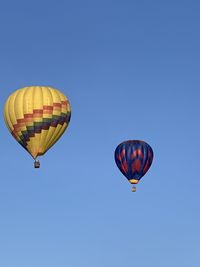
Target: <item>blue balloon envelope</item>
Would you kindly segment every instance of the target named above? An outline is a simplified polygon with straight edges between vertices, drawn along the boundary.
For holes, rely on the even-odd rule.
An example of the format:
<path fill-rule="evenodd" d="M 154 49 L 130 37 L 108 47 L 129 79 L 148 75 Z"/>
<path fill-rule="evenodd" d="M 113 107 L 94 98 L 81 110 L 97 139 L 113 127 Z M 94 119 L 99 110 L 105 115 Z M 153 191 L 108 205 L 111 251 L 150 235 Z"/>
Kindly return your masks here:
<path fill-rule="evenodd" d="M 115 151 L 115 161 L 119 169 L 128 180 L 131 184 L 137 184 L 139 181 L 146 173 L 149 169 L 152 163 L 153 159 L 153 151 L 149 144 L 143 141 L 139 140 L 127 140 L 129 141 L 125 141 L 118 145 Z M 135 187 L 134 186 L 132 191 L 136 191 Z"/>

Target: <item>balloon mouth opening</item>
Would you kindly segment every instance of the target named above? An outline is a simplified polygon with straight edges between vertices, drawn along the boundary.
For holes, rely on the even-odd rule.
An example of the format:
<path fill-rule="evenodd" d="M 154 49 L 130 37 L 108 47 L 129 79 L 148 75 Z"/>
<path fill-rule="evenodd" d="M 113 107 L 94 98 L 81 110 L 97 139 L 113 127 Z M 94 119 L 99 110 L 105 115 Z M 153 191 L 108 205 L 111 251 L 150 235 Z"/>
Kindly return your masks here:
<path fill-rule="evenodd" d="M 131 179 L 128 181 L 132 184 L 136 184 L 140 181 L 135 179 Z"/>

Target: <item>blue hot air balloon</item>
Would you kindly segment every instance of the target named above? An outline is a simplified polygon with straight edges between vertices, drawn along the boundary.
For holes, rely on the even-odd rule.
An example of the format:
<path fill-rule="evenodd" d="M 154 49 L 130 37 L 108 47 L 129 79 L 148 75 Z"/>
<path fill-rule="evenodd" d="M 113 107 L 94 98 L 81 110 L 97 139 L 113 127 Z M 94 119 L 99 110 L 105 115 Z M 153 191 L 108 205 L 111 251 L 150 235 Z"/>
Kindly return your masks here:
<path fill-rule="evenodd" d="M 123 174 L 128 180 L 131 184 L 137 184 L 139 181 L 146 173 L 149 169 L 152 163 L 153 159 L 153 151 L 149 144 L 143 141 L 137 140 L 127 140 L 129 141 L 125 141 L 118 145 L 115 151 L 115 161 L 118 167 Z M 136 189 L 134 186 L 131 190 L 135 193 Z"/>

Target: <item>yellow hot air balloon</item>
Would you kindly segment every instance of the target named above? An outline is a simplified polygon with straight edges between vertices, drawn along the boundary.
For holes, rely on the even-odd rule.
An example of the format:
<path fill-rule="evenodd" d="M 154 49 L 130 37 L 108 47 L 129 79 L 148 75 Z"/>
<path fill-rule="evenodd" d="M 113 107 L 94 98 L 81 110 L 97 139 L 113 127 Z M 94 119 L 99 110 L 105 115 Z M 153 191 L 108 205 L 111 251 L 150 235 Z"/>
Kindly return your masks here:
<path fill-rule="evenodd" d="M 46 86 L 31 86 L 19 89 L 9 96 L 5 104 L 4 111 L 4 119 L 9 130 L 15 139 L 28 151 L 35 161 L 35 168 L 40 167 L 39 161 L 37 161 L 37 157 L 42 155 L 51 147 L 52 147 L 65 131 L 70 121 L 71 111 L 69 102 L 65 95 L 58 90 L 54 88 Z"/>

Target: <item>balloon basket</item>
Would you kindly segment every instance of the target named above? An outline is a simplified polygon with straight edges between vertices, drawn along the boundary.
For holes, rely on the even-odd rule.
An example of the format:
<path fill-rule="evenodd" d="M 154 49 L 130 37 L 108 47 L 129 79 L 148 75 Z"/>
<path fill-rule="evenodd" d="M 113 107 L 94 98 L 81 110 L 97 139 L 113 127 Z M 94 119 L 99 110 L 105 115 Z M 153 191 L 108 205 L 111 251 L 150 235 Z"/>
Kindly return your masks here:
<path fill-rule="evenodd" d="M 132 188 L 132 192 L 136 192 L 136 187 L 134 185 Z"/>
<path fill-rule="evenodd" d="M 35 161 L 34 164 L 34 168 L 40 168 L 40 162 L 39 161 Z"/>

